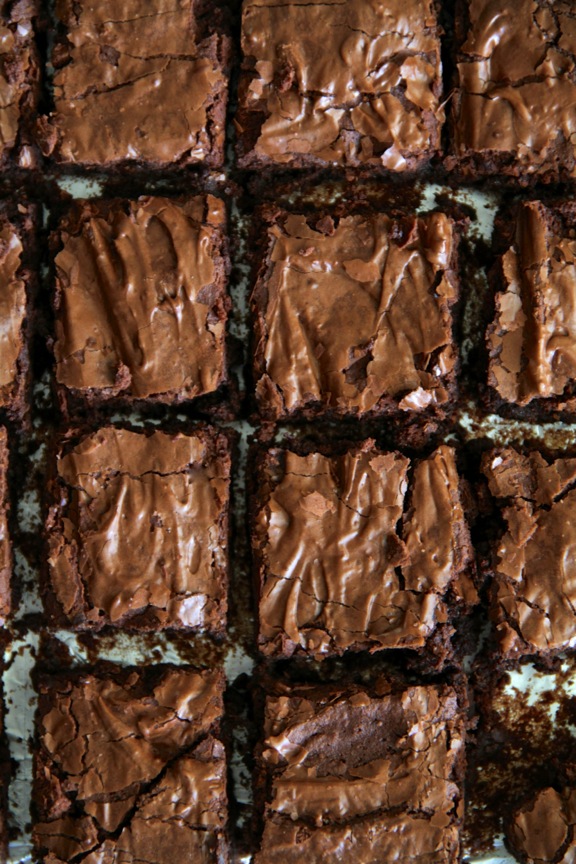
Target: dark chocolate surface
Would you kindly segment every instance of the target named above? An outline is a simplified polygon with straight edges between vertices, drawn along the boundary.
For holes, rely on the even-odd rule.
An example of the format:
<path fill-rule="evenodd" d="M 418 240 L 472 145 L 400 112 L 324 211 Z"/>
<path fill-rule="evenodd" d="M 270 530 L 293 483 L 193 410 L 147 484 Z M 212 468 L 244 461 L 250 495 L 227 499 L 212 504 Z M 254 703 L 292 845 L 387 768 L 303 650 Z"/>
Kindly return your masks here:
<path fill-rule="evenodd" d="M 259 645 L 264 654 L 288 655 L 301 650 L 319 657 L 351 648 L 405 648 L 422 649 L 436 630 L 449 622 L 451 604 L 471 605 L 478 599 L 471 579 L 473 554 L 461 501 L 454 449 L 442 446 L 426 459 L 412 461 L 397 452 L 383 452 L 367 441 L 362 448 L 331 458 L 315 452 L 305 456 L 290 451 L 272 450 L 265 455 L 260 471 L 253 540 L 259 590 Z"/>
<path fill-rule="evenodd" d="M 434 3 L 429 0 L 391 0 L 366 3 L 334 1 L 312 2 L 273 0 L 244 0 L 242 25 L 243 77 L 240 88 L 240 110 L 236 118 L 242 166 L 328 164 L 380 166 L 399 173 L 416 167 L 438 151 L 443 118 L 439 31 Z"/>
<path fill-rule="evenodd" d="M 179 201 L 150 196 L 129 202 L 80 202 L 61 224 L 56 240 L 61 248 L 55 257 L 56 279 L 56 340 L 54 348 L 57 382 L 87 400 L 96 401 L 118 397 L 133 399 L 159 399 L 172 402 L 212 393 L 226 380 L 225 329 L 229 301 L 226 292 L 226 268 L 223 233 L 226 217 L 223 201 L 213 196 L 201 196 Z"/>
<path fill-rule="evenodd" d="M 268 226 L 268 246 L 251 299 L 255 323 L 255 366 L 256 394 L 262 415 L 280 417 L 329 410 L 336 415 L 380 413 L 393 410 L 407 414 L 444 408 L 454 395 L 456 350 L 453 340 L 451 308 L 458 296 L 455 262 L 456 239 L 453 221 L 441 212 L 400 222 L 382 213 L 357 214 L 334 220 L 328 216 L 319 220 L 281 211 Z"/>
<path fill-rule="evenodd" d="M 38 54 L 34 37 L 34 27 L 39 5 L 37 0 L 21 0 L 17 2 L 2 0 L 0 4 L 0 163 L 5 167 L 10 159 L 23 168 L 35 167 L 36 161 L 35 149 L 32 144 L 31 125 L 37 109 L 40 77 Z"/>
<path fill-rule="evenodd" d="M 49 591 L 70 623 L 81 628 L 108 625 L 153 629 L 171 627 L 222 632 L 227 609 L 228 525 L 230 454 L 226 436 L 204 429 L 190 435 L 155 432 L 149 435 L 106 426 L 58 456 L 57 473 L 47 525 L 49 557 Z"/>
<path fill-rule="evenodd" d="M 88 864 L 166 864 L 188 861 L 215 864 L 227 861 L 225 833 L 227 817 L 226 766 L 224 747 L 218 736 L 222 712 L 223 675 L 215 672 L 197 672 L 189 668 L 161 667 L 148 675 L 130 669 L 112 674 L 66 673 L 41 679 L 37 731 L 34 841 L 41 861 L 57 864 L 79 860 Z"/>

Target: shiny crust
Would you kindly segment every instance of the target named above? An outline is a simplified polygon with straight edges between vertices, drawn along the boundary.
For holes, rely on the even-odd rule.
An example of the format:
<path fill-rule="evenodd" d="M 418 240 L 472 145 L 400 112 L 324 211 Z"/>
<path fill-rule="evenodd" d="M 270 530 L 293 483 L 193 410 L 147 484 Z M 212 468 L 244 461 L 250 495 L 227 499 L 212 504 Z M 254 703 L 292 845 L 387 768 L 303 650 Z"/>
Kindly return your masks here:
<path fill-rule="evenodd" d="M 554 864 L 568 864 L 574 857 L 576 846 L 576 789 L 564 789 L 560 791 L 549 787 L 542 790 L 515 812 L 507 821 L 507 840 L 515 855 L 524 864 L 541 864 L 541 862 L 554 862 Z"/>
<path fill-rule="evenodd" d="M 443 116 L 439 32 L 433 0 L 378 0 L 370 3 L 285 1 L 281 0 L 244 0 L 242 28 L 243 69 L 236 122 L 240 143 L 240 167 L 279 165 L 298 167 L 314 164 L 324 164 L 378 167 L 402 173 L 422 165 L 438 150 Z"/>
<path fill-rule="evenodd" d="M 48 565 L 47 608 L 55 616 L 80 629 L 109 625 L 140 629 L 182 628 L 222 634 L 227 617 L 228 523 L 231 460 L 229 440 L 225 435 L 205 427 L 190 434 L 155 432 L 149 435 L 107 427 L 58 452 L 57 473 L 51 492 L 52 499 L 47 520 Z"/>
<path fill-rule="evenodd" d="M 206 20 L 199 20 L 197 0 L 181 0 L 177 6 L 167 0 L 147 0 L 145 15 L 141 5 L 133 0 L 116 0 L 112 21 L 109 6 L 58 0 L 55 11 L 61 23 L 61 39 L 55 46 L 52 57 L 54 68 L 54 111 L 40 122 L 43 151 L 60 162 L 88 166 L 103 166 L 136 164 L 166 167 L 203 163 L 215 167 L 222 165 L 224 152 L 224 129 L 227 98 L 227 71 L 230 49 L 229 39 L 221 31 L 221 17 L 216 3 L 206 32 Z"/>
<path fill-rule="evenodd" d="M 121 860 L 127 864 L 171 864 L 175 861 L 196 861 L 200 864 L 224 864 L 227 859 L 225 832 L 227 807 L 225 750 L 219 737 L 223 703 L 224 676 L 217 672 L 197 672 L 187 667 L 159 667 L 144 673 L 130 668 L 99 673 L 65 673 L 40 679 L 35 756 L 35 802 L 37 810 L 33 834 L 36 848 L 44 861 L 67 862 L 82 853 L 87 864 L 109 864 Z"/>
<path fill-rule="evenodd" d="M 370 416 L 396 411 L 406 416 L 425 411 L 443 413 L 455 396 L 457 357 L 452 330 L 452 309 L 458 298 L 456 267 L 457 233 L 452 219 L 438 212 L 424 217 L 396 221 L 383 213 L 367 212 L 333 218 L 328 215 L 315 218 L 281 211 L 268 214 L 267 239 L 251 299 L 254 322 L 254 377 L 260 413 L 270 419 L 328 412 L 334 416 Z"/>
<path fill-rule="evenodd" d="M 460 498 L 460 484 L 453 449 L 443 446 L 426 459 L 413 462 L 396 452 L 383 452 L 368 441 L 360 448 L 332 458 L 317 452 L 302 456 L 289 450 L 273 449 L 261 455 L 257 473 L 252 540 L 259 601 L 259 649 L 269 656 L 287 656 L 303 652 L 319 657 L 352 649 L 431 648 L 429 640 L 448 625 L 454 607 L 470 607 L 478 600 L 471 577 L 474 572 L 469 533 Z"/>
<path fill-rule="evenodd" d="M 493 450 L 483 456 L 482 469 L 488 480 L 489 488 L 501 511 L 505 527 L 494 551 L 494 580 L 492 611 L 502 654 L 509 658 L 541 654 L 545 656 L 575 647 L 576 601 L 576 583 L 573 551 L 576 545 L 576 458 L 548 458 L 536 451 L 523 454 L 511 448 Z"/>
<path fill-rule="evenodd" d="M 178 200 L 147 196 L 134 201 L 80 202 L 62 222 L 52 241 L 55 248 L 55 341 L 56 379 L 66 399 L 67 392 L 92 405 L 111 400 L 133 401 L 143 399 L 173 403 L 212 394 L 227 381 L 226 344 L 226 323 L 230 303 L 226 290 L 228 264 L 224 233 L 227 218 L 222 200 L 210 195 Z"/>
<path fill-rule="evenodd" d="M 373 696 L 360 689 L 315 688 L 311 686 L 268 697 L 265 707 L 263 742 L 258 752 L 260 782 L 265 790 L 264 831 L 255 864 L 295 864 L 304 860 L 317 864 L 330 860 L 430 864 L 453 864 L 459 860 L 464 740 L 464 725 L 455 690 L 449 687 L 414 686 L 402 691 Z"/>

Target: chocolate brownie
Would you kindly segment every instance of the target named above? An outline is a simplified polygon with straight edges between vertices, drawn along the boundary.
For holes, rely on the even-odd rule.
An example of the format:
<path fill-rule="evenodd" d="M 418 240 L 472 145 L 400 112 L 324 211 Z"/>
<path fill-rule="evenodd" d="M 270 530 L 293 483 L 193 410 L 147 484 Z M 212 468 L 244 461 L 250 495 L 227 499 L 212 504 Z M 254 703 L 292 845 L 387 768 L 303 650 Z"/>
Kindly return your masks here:
<path fill-rule="evenodd" d="M 112 407 L 141 400 L 172 403 L 214 394 L 227 383 L 226 324 L 230 303 L 226 290 L 229 265 L 225 236 L 226 213 L 223 201 L 211 195 L 178 200 L 148 196 L 131 201 L 79 201 L 63 220 L 53 238 L 55 274 L 55 374 L 61 400 L 70 414 L 78 402 L 92 406 L 107 403 Z"/>
<path fill-rule="evenodd" d="M 266 698 L 262 745 L 257 750 L 257 799 L 263 812 L 263 833 L 254 864 L 324 864 L 329 861 L 411 864 L 454 864 L 460 860 L 460 832 L 462 821 L 465 722 L 456 691 L 450 686 L 421 685 L 399 690 L 383 689 L 373 693 L 362 688 L 313 685 L 282 689 Z"/>
<path fill-rule="evenodd" d="M 111 167 L 133 165 L 138 167 L 163 169 L 201 163 L 216 168 L 223 163 L 230 41 L 224 31 L 220 4 L 206 0 L 181 0 L 176 4 L 163 0 L 148 0 L 144 6 L 129 0 L 115 0 L 97 4 L 70 0 L 57 0 L 58 36 L 51 58 L 54 67 L 52 112 L 39 123 L 43 151 L 60 163 L 85 167 Z"/>
<path fill-rule="evenodd" d="M 190 434 L 142 433 L 107 426 L 75 443 L 65 443 L 58 452 L 55 477 L 50 485 L 51 502 L 47 519 L 48 567 L 46 591 L 46 609 L 56 621 L 63 617 L 76 629 L 99 628 L 105 625 L 141 629 L 184 628 L 222 634 L 226 621 L 228 574 L 228 519 L 231 458 L 229 436 L 207 427 L 199 428 Z"/>
<path fill-rule="evenodd" d="M 308 417 L 381 416 L 394 411 L 405 417 L 431 413 L 442 415 L 448 409 L 456 394 L 457 349 L 453 335 L 453 307 L 458 298 L 456 223 L 441 212 L 398 220 L 375 210 L 347 215 L 308 216 L 281 211 L 266 211 L 265 241 L 258 261 L 251 306 L 254 319 L 254 380 L 260 413 L 267 418 Z"/>
<path fill-rule="evenodd" d="M 576 143 L 574 105 L 576 101 L 576 81 L 573 74 L 576 60 L 576 31 L 574 27 L 574 7 L 571 0 L 460 0 L 460 11 L 457 21 L 459 41 L 457 86 L 453 103 L 453 130 L 456 160 L 467 175 L 502 173 L 525 179 L 534 174 L 544 180 L 576 176 Z"/>
<path fill-rule="evenodd" d="M 313 165 L 368 166 L 399 172 L 413 170 L 429 160 L 439 149 L 441 127 L 444 119 L 439 34 L 435 3 L 429 0 L 375 0 L 371 2 L 303 2 L 299 0 L 244 0 L 242 26 L 243 59 L 236 124 L 240 167 L 248 168 L 272 166 L 305 167 Z"/>
<path fill-rule="evenodd" d="M 489 488 L 504 522 L 503 530 L 494 550 L 492 567 L 493 589 L 492 612 L 501 652 L 507 659 L 525 655 L 539 655 L 546 657 L 576 646 L 576 580 L 574 576 L 574 549 L 576 545 L 576 459 L 549 456 L 537 451 L 522 452 L 513 448 L 498 448 L 483 454 L 482 469 L 488 480 Z"/>
<path fill-rule="evenodd" d="M 462 503 L 454 449 L 442 445 L 430 457 L 412 460 L 396 452 L 384 452 L 369 441 L 343 454 L 328 456 L 316 451 L 304 454 L 276 447 L 259 455 L 254 499 L 252 540 L 259 607 L 259 647 L 266 655 L 285 656 L 303 652 L 319 657 L 349 650 L 414 648 L 426 656 L 451 650 L 446 644 L 452 632 L 453 616 L 473 605 L 477 599 L 472 577 L 474 573 L 473 553 Z"/>
<path fill-rule="evenodd" d="M 0 168 L 6 169 L 11 163 L 22 168 L 34 168 L 37 163 L 37 152 L 33 140 L 33 124 L 38 106 L 39 92 L 40 68 L 34 30 L 38 15 L 38 0 L 0 0 Z"/>
<path fill-rule="evenodd" d="M 225 749 L 221 739 L 220 723 L 223 712 L 224 676 L 218 672 L 200 672 L 188 667 L 158 666 L 146 669 L 114 668 L 104 671 L 71 671 L 39 676 L 39 703 L 36 726 L 33 837 L 38 861 L 54 864 L 81 860 L 85 864 L 109 864 L 121 861 L 125 864 L 167 864 L 190 861 L 206 864 L 224 864 L 229 860 L 226 835 L 227 810 Z"/>
<path fill-rule="evenodd" d="M 9 532 L 8 517 L 10 506 L 8 483 L 9 453 L 7 430 L 0 426 L 0 626 L 4 625 L 11 611 L 12 604 L 11 600 L 12 566 L 13 562 L 12 551 L 12 545 Z"/>
<path fill-rule="evenodd" d="M 25 421 L 29 412 L 28 390 L 30 382 L 29 351 L 33 299 L 36 285 L 35 236 L 37 216 L 36 207 L 22 204 L 15 206 L 7 202 L 0 202 L 0 413 L 19 423 Z"/>
<path fill-rule="evenodd" d="M 576 412 L 576 308 L 574 302 L 576 291 L 576 205 L 572 202 L 550 207 L 539 201 L 530 201 L 519 206 L 512 244 L 500 259 L 496 279 L 497 289 L 495 318 L 487 333 L 489 360 L 488 381 L 497 398 L 507 405 L 531 408 L 531 413 Z"/>
<path fill-rule="evenodd" d="M 549 787 L 542 790 L 532 799 L 512 814 L 508 821 L 506 836 L 509 845 L 517 859 L 525 864 L 566 864 L 574 860 L 576 852 L 575 828 L 576 824 L 576 789 L 565 789 L 558 791 Z"/>

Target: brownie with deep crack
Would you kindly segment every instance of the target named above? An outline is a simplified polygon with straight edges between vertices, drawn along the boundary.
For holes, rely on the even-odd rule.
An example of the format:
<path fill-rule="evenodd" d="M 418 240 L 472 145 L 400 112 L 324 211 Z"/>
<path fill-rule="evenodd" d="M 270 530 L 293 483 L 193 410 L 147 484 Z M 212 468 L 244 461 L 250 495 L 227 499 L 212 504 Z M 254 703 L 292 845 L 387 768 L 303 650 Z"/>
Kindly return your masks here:
<path fill-rule="evenodd" d="M 262 741 L 257 748 L 256 805 L 262 820 L 262 834 L 254 864 L 324 864 L 328 861 L 360 861 L 372 864 L 391 861 L 401 864 L 451 864 L 460 861 L 464 765 L 465 719 L 457 691 L 452 686 L 419 684 L 402 688 L 381 682 L 377 688 L 340 685 L 279 686 L 265 698 Z"/>
<path fill-rule="evenodd" d="M 229 860 L 227 838 L 226 754 L 221 732 L 224 680 L 223 673 L 164 665 L 144 669 L 112 667 L 38 675 L 39 698 L 34 755 L 33 837 L 37 861 L 53 864 L 82 860 L 83 864 L 111 864 L 117 860 L 128 864 L 171 864 L 190 860 L 202 864 L 224 864 Z"/>
<path fill-rule="evenodd" d="M 444 119 L 439 28 L 434 0 L 377 0 L 373 2 L 303 2 L 299 0 L 243 0 L 242 39 L 243 58 L 236 123 L 240 167 L 258 169 L 272 166 L 299 167 L 330 165 L 381 168 L 400 173 L 418 168 L 439 151 L 441 127 Z"/>
<path fill-rule="evenodd" d="M 221 166 L 223 162 L 228 79 L 231 46 L 224 21 L 222 4 L 205 0 L 181 0 L 177 5 L 167 0 L 149 0 L 144 6 L 131 0 L 115 0 L 97 4 L 60 0 L 56 3 L 57 39 L 50 58 L 54 68 L 52 112 L 39 121 L 39 134 L 44 153 L 59 163 L 71 166 L 111 168 L 132 166 L 159 169 L 194 165 Z"/>
<path fill-rule="evenodd" d="M 453 330 L 459 290 L 457 270 L 458 224 L 440 211 L 417 217 L 396 218 L 374 210 L 345 213 L 304 214 L 266 208 L 259 249 L 255 255 L 255 273 L 251 304 L 254 325 L 253 372 L 256 397 L 261 415 L 268 419 L 305 418 L 380 417 L 393 412 L 407 419 L 424 415 L 445 416 L 454 402 L 457 386 L 458 352 Z"/>
<path fill-rule="evenodd" d="M 530 420 L 557 414 L 576 414 L 576 308 L 574 302 L 576 291 L 576 205 L 572 202 L 548 205 L 540 201 L 528 201 L 518 206 L 510 245 L 500 257 L 494 275 L 496 291 L 494 319 L 487 330 L 488 378 L 493 404 L 506 408 L 525 409 Z"/>
<path fill-rule="evenodd" d="M 217 406 L 228 382 L 226 334 L 230 301 L 226 290 L 229 265 L 226 236 L 226 209 L 222 200 L 212 195 L 200 195 L 188 198 L 142 197 L 135 200 L 78 201 L 53 233 L 55 336 L 55 376 L 60 402 L 66 413 L 74 415 L 82 407 L 106 406 L 113 409 L 160 402 L 170 404 L 202 398 Z"/>
<path fill-rule="evenodd" d="M 576 60 L 576 29 L 574 25 L 574 7 L 571 0 L 460 0 L 456 23 L 458 45 L 456 87 L 453 103 L 452 129 L 455 163 L 468 177 L 498 173 L 512 176 L 523 181 L 533 176 L 545 181 L 576 176 L 576 143 L 574 113 L 576 86 L 574 71 Z"/>
<path fill-rule="evenodd" d="M 170 628 L 224 634 L 226 620 L 228 577 L 228 528 L 231 462 L 231 437 L 210 427 L 197 427 L 188 434 L 156 431 L 144 433 L 113 427 L 105 427 L 74 442 L 64 442 L 55 456 L 54 476 L 49 484 L 49 509 L 46 522 L 47 570 L 44 579 L 46 609 L 52 619 L 79 629 L 111 627 L 151 630 Z"/>
<path fill-rule="evenodd" d="M 552 455 L 535 450 L 522 451 L 512 447 L 491 449 L 482 458 L 482 469 L 502 522 L 500 535 L 495 541 L 490 569 L 492 588 L 491 614 L 496 630 L 499 650 L 504 658 L 512 659 L 532 655 L 548 658 L 576 646 L 576 585 L 573 550 L 576 543 L 576 458 Z"/>
<path fill-rule="evenodd" d="M 35 31 L 38 21 L 38 0 L 0 0 L 0 169 L 16 166 L 27 169 L 36 167 L 38 160 L 37 148 L 34 142 L 34 123 L 38 106 L 40 86 L 40 66 L 38 52 L 35 41 Z"/>
<path fill-rule="evenodd" d="M 252 506 L 252 545 L 259 621 L 258 640 L 260 651 L 271 658 L 305 654 L 320 658 L 353 650 L 413 649 L 433 667 L 452 659 L 451 637 L 457 617 L 466 614 L 477 601 L 474 558 L 454 449 L 443 444 L 428 457 L 411 459 L 398 452 L 383 452 L 371 440 L 339 454 L 279 448 L 263 450 L 257 455 Z"/>

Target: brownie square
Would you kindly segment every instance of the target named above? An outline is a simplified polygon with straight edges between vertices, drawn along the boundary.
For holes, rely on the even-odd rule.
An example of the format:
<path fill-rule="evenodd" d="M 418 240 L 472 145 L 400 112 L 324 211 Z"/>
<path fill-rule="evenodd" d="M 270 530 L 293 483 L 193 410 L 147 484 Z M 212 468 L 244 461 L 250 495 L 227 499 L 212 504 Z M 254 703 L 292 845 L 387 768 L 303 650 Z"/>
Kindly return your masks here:
<path fill-rule="evenodd" d="M 0 626 L 4 626 L 11 610 L 12 567 L 13 563 L 12 548 L 8 523 L 8 516 L 10 509 L 10 502 L 8 484 L 9 452 L 7 431 L 4 427 L 0 427 Z"/>
<path fill-rule="evenodd" d="M 56 4 L 59 36 L 52 52 L 53 78 L 53 111 L 40 122 L 40 135 L 44 152 L 60 163 L 90 167 L 134 166 L 161 169 L 202 163 L 215 168 L 223 163 L 230 41 L 224 30 L 220 4 L 206 0 L 181 0 L 176 4 L 167 0 L 149 0 L 143 5 L 131 0 L 109 0 L 99 3 L 59 0 Z"/>
<path fill-rule="evenodd" d="M 7 169 L 11 164 L 26 168 L 34 168 L 37 162 L 37 151 L 33 142 L 34 131 L 33 127 L 37 112 L 40 84 L 40 69 L 34 29 L 37 21 L 38 7 L 36 0 L 25 0 L 18 2 L 11 0 L 0 0 L 0 169 Z"/>
<path fill-rule="evenodd" d="M 72 414 L 79 403 L 90 406 L 128 404 L 143 400 L 172 404 L 199 397 L 214 396 L 227 382 L 226 325 L 230 303 L 226 288 L 229 263 L 225 237 L 226 213 L 223 201 L 211 195 L 178 200 L 159 197 L 143 197 L 136 200 L 80 201 L 63 220 L 53 238 L 55 277 L 55 373 L 61 404 Z"/>
<path fill-rule="evenodd" d="M 500 258 L 496 276 L 495 318 L 487 332 L 487 344 L 489 355 L 488 382 L 496 398 L 504 405 L 530 409 L 530 414 L 549 414 L 557 411 L 576 413 L 576 308 L 573 300 L 576 295 L 576 205 L 572 202 L 550 207 L 539 201 L 522 203 L 518 210 L 511 245 Z"/>
<path fill-rule="evenodd" d="M 439 150 L 441 127 L 444 119 L 439 31 L 434 0 L 381 0 L 343 3 L 338 0 L 320 3 L 278 0 L 244 0 L 242 24 L 243 59 L 236 122 L 240 167 L 257 168 L 270 166 L 305 167 L 316 165 L 364 166 L 401 172 L 418 168 Z"/>
<path fill-rule="evenodd" d="M 457 27 L 459 41 L 457 86 L 453 103 L 453 132 L 456 157 L 468 175 L 502 173 L 525 179 L 531 175 L 547 180 L 576 176 L 576 142 L 574 115 L 576 84 L 573 73 L 576 60 L 576 29 L 574 25 L 574 6 L 571 0 L 501 0 L 496 4 L 491 0 L 460 0 Z"/>
<path fill-rule="evenodd" d="M 462 823 L 465 722 L 456 690 L 449 686 L 412 686 L 405 689 L 374 693 L 357 687 L 311 686 L 283 690 L 266 698 L 263 740 L 258 752 L 257 794 L 263 811 L 263 836 L 254 864 L 324 864 L 329 861 L 354 861 L 375 864 L 394 861 L 398 864 L 454 864 L 460 860 L 460 832 Z"/>
<path fill-rule="evenodd" d="M 537 451 L 521 452 L 515 448 L 493 449 L 483 456 L 482 469 L 488 480 L 489 488 L 503 521 L 503 527 L 493 552 L 492 573 L 493 587 L 491 613 L 496 629 L 500 652 L 506 659 L 530 655 L 547 657 L 576 646 L 576 586 L 574 549 L 576 545 L 576 459 L 546 455 Z"/>
<path fill-rule="evenodd" d="M 228 571 L 228 520 L 231 458 L 229 436 L 209 428 L 197 429 L 190 434 L 155 432 L 145 434 L 107 426 L 73 444 L 63 444 L 56 457 L 56 476 L 50 484 L 51 504 L 47 519 L 48 565 L 45 606 L 54 619 L 63 618 L 76 629 L 99 628 L 105 625 L 141 629 L 183 628 L 222 635 L 226 622 Z"/>
<path fill-rule="evenodd" d="M 506 840 L 518 860 L 534 864 L 538 862 L 558 862 L 568 864 L 576 852 L 576 788 L 564 788 L 558 791 L 550 786 L 541 790 L 527 801 L 507 819 Z"/>
<path fill-rule="evenodd" d="M 369 441 L 337 456 L 275 448 L 261 453 L 257 462 L 256 487 L 252 503 L 253 519 L 252 542 L 259 609 L 259 648 L 264 654 L 285 657 L 304 652 L 318 658 L 348 650 L 416 649 L 431 663 L 451 656 L 450 637 L 455 617 L 475 603 L 473 554 L 461 497 L 455 450 L 443 445 L 426 458 L 410 459 L 397 452 L 384 452 Z"/>
<path fill-rule="evenodd" d="M 224 678 L 220 672 L 199 672 L 189 667 L 158 666 L 152 669 L 109 668 L 102 672 L 72 671 L 40 676 L 34 759 L 34 817 L 33 836 L 38 861 L 53 864 L 82 860 L 86 864 L 110 862 L 161 864 L 190 861 L 206 864 L 224 864 L 229 860 L 226 836 L 227 808 L 225 751 L 220 732 L 223 703 Z"/>
<path fill-rule="evenodd" d="M 7 202 L 0 202 L 0 413 L 19 423 L 24 422 L 29 412 L 28 391 L 30 380 L 29 355 L 29 336 L 32 313 L 31 306 L 36 284 L 35 261 L 35 243 L 36 207 L 21 204 L 15 207 Z"/>
<path fill-rule="evenodd" d="M 265 246 L 259 258 L 251 304 L 254 321 L 254 377 L 259 410 L 265 418 L 311 417 L 382 416 L 393 412 L 412 417 L 425 413 L 444 414 L 456 394 L 457 349 L 453 336 L 453 307 L 458 298 L 457 259 L 457 225 L 443 213 L 397 219 L 376 211 L 315 216 L 276 211 L 266 213 Z"/>

